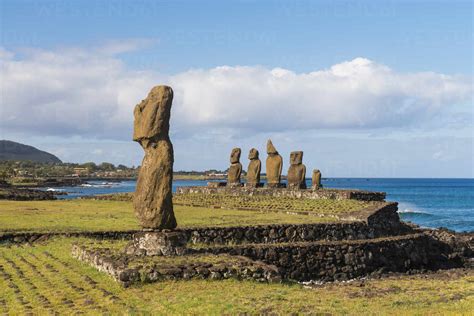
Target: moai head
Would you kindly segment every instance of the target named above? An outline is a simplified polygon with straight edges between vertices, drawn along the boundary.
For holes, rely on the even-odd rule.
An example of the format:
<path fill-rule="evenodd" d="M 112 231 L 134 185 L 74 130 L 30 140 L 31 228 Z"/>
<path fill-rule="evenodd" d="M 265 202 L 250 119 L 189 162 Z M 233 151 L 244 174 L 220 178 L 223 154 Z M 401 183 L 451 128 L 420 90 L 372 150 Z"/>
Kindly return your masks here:
<path fill-rule="evenodd" d="M 249 153 L 248 158 L 250 160 L 255 160 L 259 158 L 259 151 L 257 149 L 253 148 L 252 148 Z"/>
<path fill-rule="evenodd" d="M 273 141 L 269 140 L 267 142 L 267 154 L 270 155 L 277 155 L 278 153 L 278 152 L 272 143 L 272 142 Z"/>
<path fill-rule="evenodd" d="M 151 144 L 155 143 L 160 139 L 167 139 L 169 136 L 169 128 L 170 114 L 173 97 L 173 91 L 171 87 L 167 86 L 155 86 L 149 93 L 146 99 L 145 99 L 134 108 L 134 129 L 133 140 L 139 142 L 142 147 L 146 149 Z"/>
<path fill-rule="evenodd" d="M 240 159 L 241 153 L 241 149 L 239 148 L 233 148 L 230 157 L 230 162 L 231 164 L 236 163 L 238 163 Z"/>
<path fill-rule="evenodd" d="M 297 165 L 302 164 L 303 155 L 303 151 L 292 151 L 290 155 L 290 164 L 293 165 Z"/>

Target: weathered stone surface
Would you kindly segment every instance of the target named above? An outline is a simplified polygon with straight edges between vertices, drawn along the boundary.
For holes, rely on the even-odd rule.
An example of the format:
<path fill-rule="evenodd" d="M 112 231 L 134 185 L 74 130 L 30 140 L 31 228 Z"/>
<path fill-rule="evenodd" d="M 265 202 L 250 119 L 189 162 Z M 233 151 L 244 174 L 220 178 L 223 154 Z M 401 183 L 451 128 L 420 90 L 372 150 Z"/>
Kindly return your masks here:
<path fill-rule="evenodd" d="M 321 184 L 321 173 L 319 169 L 315 169 L 314 171 L 313 169 L 312 180 L 312 188 L 315 189 L 320 189 L 322 187 Z"/>
<path fill-rule="evenodd" d="M 259 157 L 259 153 L 257 149 L 253 148 L 252 148 L 249 153 L 248 160 L 249 158 L 250 162 L 248 166 L 247 175 L 247 181 L 246 185 L 249 186 L 256 187 L 260 186 L 261 161 L 260 161 Z"/>
<path fill-rule="evenodd" d="M 151 90 L 146 99 L 136 106 L 134 112 L 134 131 L 133 140 L 138 142 L 143 147 L 145 154 L 140 170 L 133 202 L 135 213 L 142 227 L 156 229 L 172 229 L 177 226 L 172 203 L 172 182 L 174 157 L 172 144 L 169 138 L 169 127 L 170 113 L 173 97 L 173 90 L 167 86 L 156 86 Z"/>
<path fill-rule="evenodd" d="M 227 185 L 231 186 L 240 185 L 240 179 L 242 171 L 242 166 L 240 162 L 241 150 L 240 148 L 233 148 L 230 157 L 230 162 L 231 164 L 229 168 Z"/>
<path fill-rule="evenodd" d="M 187 279 L 195 277 L 201 278 L 222 279 L 234 276 L 240 279 L 254 279 L 260 281 L 277 281 L 288 279 L 300 281 L 317 280 L 323 281 L 346 280 L 369 275 L 379 275 L 389 272 L 401 272 L 414 273 L 429 270 L 460 268 L 468 258 L 456 257 L 457 251 L 444 240 L 420 232 L 387 238 L 374 238 L 362 240 L 331 241 L 323 240 L 310 242 L 270 243 L 231 245 L 213 245 L 213 247 L 198 247 L 189 250 L 193 255 L 194 262 L 172 265 L 158 262 L 151 257 L 139 259 L 135 256 L 119 255 L 110 248 L 98 248 L 96 243 L 81 245 L 75 244 L 72 248 L 73 256 L 94 266 L 99 270 L 110 274 L 118 281 L 125 285 L 134 283 L 167 280 Z M 229 256 L 223 261 L 216 257 L 210 262 L 195 260 L 201 255 Z M 287 229 L 287 235 L 297 235 L 292 231 Z"/>
<path fill-rule="evenodd" d="M 306 184 L 305 180 L 306 172 L 306 166 L 302 163 L 303 155 L 303 151 L 295 151 L 290 153 L 290 166 L 288 172 L 288 188 L 306 189 Z"/>
<path fill-rule="evenodd" d="M 165 256 L 176 255 L 184 255 L 186 252 L 186 248 L 187 239 L 186 234 L 180 231 L 174 231 L 164 230 L 162 231 L 141 232 L 134 234 L 133 239 L 126 248 L 125 252 L 130 255 L 144 255 L 148 256 L 161 255 Z"/>
<path fill-rule="evenodd" d="M 267 186 L 272 187 L 279 187 L 280 185 L 283 162 L 282 157 L 278 153 L 271 140 L 268 140 L 267 145 L 267 152 L 268 156 L 266 162 L 266 166 Z"/>
<path fill-rule="evenodd" d="M 388 238 L 333 242 L 324 241 L 280 244 L 248 244 L 207 248 L 202 249 L 203 253 L 222 254 L 227 253 L 237 256 L 244 256 L 257 261 L 276 266 L 281 274 L 281 278 L 299 281 L 318 280 L 323 281 L 346 280 L 369 275 L 379 275 L 385 272 L 418 272 L 426 270 L 433 270 L 463 267 L 462 261 L 449 256 L 452 250 L 447 244 L 421 233 Z"/>
<path fill-rule="evenodd" d="M 122 255 L 117 259 L 118 255 L 113 249 L 97 247 L 97 245 L 75 244 L 72 248 L 72 256 L 93 266 L 97 269 L 110 275 L 123 286 L 127 287 L 134 284 L 155 282 L 165 280 L 196 279 L 212 279 L 217 280 L 234 278 L 240 280 L 254 280 L 260 282 L 281 282 L 280 272 L 277 267 L 259 262 L 243 257 L 236 257 L 225 254 L 215 255 L 208 254 L 200 255 L 202 254 L 188 255 L 189 263 L 170 265 L 150 257 L 146 258 L 127 255 Z M 211 262 L 206 261 L 211 257 Z"/>
<path fill-rule="evenodd" d="M 229 187 L 189 186 L 178 187 L 176 192 L 182 194 L 194 193 L 205 194 L 228 194 L 242 196 L 254 196 L 261 195 L 265 196 L 286 197 L 305 199 L 335 199 L 337 200 L 352 199 L 364 201 L 384 201 L 386 196 L 386 192 L 373 192 L 354 189 L 355 190 L 343 189 L 327 189 L 313 190 L 309 189 L 305 190 L 295 190 L 283 188 L 268 188 L 237 187 L 233 188 Z"/>

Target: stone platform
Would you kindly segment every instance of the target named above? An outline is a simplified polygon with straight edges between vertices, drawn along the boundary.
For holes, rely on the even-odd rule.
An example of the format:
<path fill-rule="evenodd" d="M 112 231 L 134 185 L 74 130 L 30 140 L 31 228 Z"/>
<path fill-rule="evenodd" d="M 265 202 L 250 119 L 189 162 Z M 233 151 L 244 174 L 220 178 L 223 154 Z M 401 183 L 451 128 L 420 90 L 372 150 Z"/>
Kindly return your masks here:
<path fill-rule="evenodd" d="M 194 193 L 205 194 L 222 194 L 240 196 L 246 196 L 259 195 L 279 197 L 286 197 L 306 199 L 335 199 L 337 200 L 352 199 L 364 201 L 384 201 L 386 196 L 386 192 L 375 192 L 359 190 L 331 189 L 327 189 L 323 188 L 319 189 L 300 189 L 257 187 L 259 188 L 242 186 L 236 187 L 232 187 L 213 185 L 205 187 L 203 186 L 194 186 L 178 187 L 175 191 L 179 194 L 190 194 Z"/>
<path fill-rule="evenodd" d="M 268 282 L 278 282 L 282 280 L 301 281 L 324 281 L 344 280 L 392 272 L 415 273 L 429 270 L 446 269 L 467 266 L 474 254 L 468 243 L 458 239 L 453 235 L 440 237 L 436 234 L 399 222 L 396 203 L 380 203 L 377 207 L 358 214 L 352 222 L 344 222 L 286 225 L 270 225 L 223 227 L 208 227 L 177 229 L 171 232 L 179 236 L 178 240 L 186 245 L 185 251 L 172 253 L 166 252 L 153 254 L 146 252 L 147 244 L 142 244 L 142 251 L 128 253 L 123 240 L 119 246 L 111 247 L 101 242 L 75 244 L 72 250 L 73 256 L 109 274 L 124 286 L 136 283 L 175 279 L 207 278 L 212 279 L 224 279 L 228 278 L 247 279 Z M 131 243 L 150 241 L 149 236 L 152 232 L 137 232 Z"/>
<path fill-rule="evenodd" d="M 193 254 L 175 257 L 126 255 L 120 250 L 97 245 L 98 244 L 74 244 L 72 250 L 72 256 L 93 266 L 99 270 L 108 274 L 125 287 L 139 283 L 148 283 L 166 280 L 192 279 L 192 278 L 217 280 L 233 278 L 240 280 L 254 280 L 260 282 L 281 282 L 280 274 L 275 266 L 256 261 L 240 256 L 232 256 L 225 254 Z"/>

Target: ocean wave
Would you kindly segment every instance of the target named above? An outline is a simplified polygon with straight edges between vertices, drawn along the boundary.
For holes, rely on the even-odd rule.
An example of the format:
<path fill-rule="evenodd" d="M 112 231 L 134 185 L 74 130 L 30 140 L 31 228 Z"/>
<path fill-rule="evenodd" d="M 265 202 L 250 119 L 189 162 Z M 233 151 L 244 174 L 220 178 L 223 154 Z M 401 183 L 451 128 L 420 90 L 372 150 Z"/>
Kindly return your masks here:
<path fill-rule="evenodd" d="M 51 188 L 47 188 L 46 191 L 53 192 L 62 192 L 66 190 L 63 189 Z"/>
<path fill-rule="evenodd" d="M 398 212 L 403 219 L 403 217 L 414 218 L 431 218 L 438 217 L 434 214 L 433 214 L 423 211 L 409 209 L 405 209 L 403 210 L 399 210 Z"/>
<path fill-rule="evenodd" d="M 420 214 L 433 215 L 427 212 L 416 210 L 406 209 L 404 210 L 398 210 L 397 212 L 401 214 Z"/>
<path fill-rule="evenodd" d="M 118 185 L 116 183 L 108 182 L 103 182 L 101 183 L 89 183 L 81 184 L 81 187 L 92 188 L 110 188 Z"/>

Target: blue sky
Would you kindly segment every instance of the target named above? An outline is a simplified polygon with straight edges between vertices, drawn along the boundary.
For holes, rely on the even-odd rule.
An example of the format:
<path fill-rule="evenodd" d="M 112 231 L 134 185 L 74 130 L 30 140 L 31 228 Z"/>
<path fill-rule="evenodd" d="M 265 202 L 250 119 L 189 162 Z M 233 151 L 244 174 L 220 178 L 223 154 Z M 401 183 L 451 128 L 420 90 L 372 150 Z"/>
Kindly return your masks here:
<path fill-rule="evenodd" d="M 161 83 L 171 84 L 176 92 L 172 129 L 176 158 L 175 169 L 226 168 L 231 147 L 240 146 L 245 153 L 252 147 L 259 148 L 263 159 L 266 139 L 271 137 L 287 163 L 290 150 L 304 150 L 307 169 L 320 168 L 326 176 L 432 177 L 473 177 L 473 105 L 472 92 L 473 60 L 473 6 L 471 1 L 97 1 L 5 1 L 0 2 L 2 85 L 0 138 L 16 140 L 50 150 L 66 161 L 111 161 L 115 163 L 138 164 L 142 155 L 141 148 L 130 140 L 133 106 L 141 100 L 152 86 Z"/>
<path fill-rule="evenodd" d="M 132 38 L 156 39 L 159 44 L 142 51 L 123 57 L 132 66 L 142 66 L 148 64 L 162 71 L 171 73 L 196 68 L 210 68 L 222 65 L 264 65 L 270 67 L 281 67 L 303 72 L 324 67 L 359 56 L 379 61 L 401 71 L 429 71 L 471 74 L 472 67 L 472 3 L 468 1 L 267 1 L 150 1 L 42 1 L 2 0 L 3 44 L 8 47 L 29 46 L 48 48 L 67 46 L 99 45 L 105 41 Z"/>

